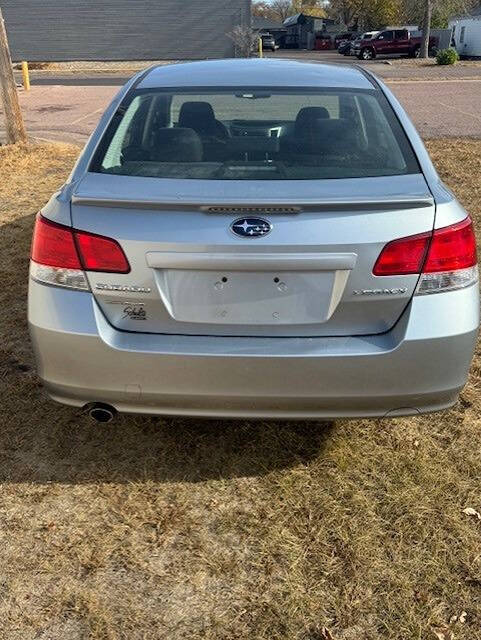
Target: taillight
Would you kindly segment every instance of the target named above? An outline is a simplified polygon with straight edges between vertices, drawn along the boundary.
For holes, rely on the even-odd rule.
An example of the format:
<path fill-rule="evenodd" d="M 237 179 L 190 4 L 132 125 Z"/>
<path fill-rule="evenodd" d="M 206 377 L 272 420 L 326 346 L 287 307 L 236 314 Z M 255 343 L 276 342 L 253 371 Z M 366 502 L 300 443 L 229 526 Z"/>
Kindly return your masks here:
<path fill-rule="evenodd" d="M 416 294 L 432 293 L 456 289 L 468 286 L 476 281 L 478 276 L 475 235 L 471 219 L 469 217 L 461 222 L 429 232 L 395 240 L 385 246 L 377 260 L 372 273 L 377 276 L 388 276 L 412 274 L 421 274 Z"/>
<path fill-rule="evenodd" d="M 117 273 L 128 273 L 130 270 L 130 266 L 122 249 L 116 241 L 110 238 L 80 231 L 74 231 L 75 237 L 83 266 L 86 271 L 93 271 Z"/>
<path fill-rule="evenodd" d="M 81 269 L 81 265 L 79 259 L 72 231 L 70 228 L 50 221 L 39 215 L 36 220 L 32 242 L 31 257 L 36 263 L 48 266 L 59 267 L 71 269 Z"/>
<path fill-rule="evenodd" d="M 469 217 L 461 222 L 447 227 L 435 230 L 434 232 L 425 264 L 423 268 L 423 273 L 429 273 L 449 271 L 471 267 L 477 264 L 476 241 L 472 222 Z"/>
<path fill-rule="evenodd" d="M 32 243 L 31 260 L 31 274 L 34 279 L 50 284 L 84 290 L 89 288 L 84 271 L 96 271 L 116 273 L 128 273 L 131 269 L 121 246 L 113 239 L 82 231 L 75 230 L 69 227 L 55 223 L 39 215 L 36 220 Z"/>
<path fill-rule="evenodd" d="M 424 233 L 395 240 L 387 244 L 383 249 L 377 260 L 372 273 L 377 276 L 416 274 L 420 273 L 423 265 L 432 233 Z"/>

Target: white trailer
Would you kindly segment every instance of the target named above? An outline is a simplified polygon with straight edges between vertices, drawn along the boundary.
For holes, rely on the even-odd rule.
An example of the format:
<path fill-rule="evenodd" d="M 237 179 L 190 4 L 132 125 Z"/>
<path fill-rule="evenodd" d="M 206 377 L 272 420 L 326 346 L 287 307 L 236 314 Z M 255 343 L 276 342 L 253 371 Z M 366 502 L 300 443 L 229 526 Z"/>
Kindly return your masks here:
<path fill-rule="evenodd" d="M 460 57 L 481 57 L 481 14 L 474 16 L 461 17 L 453 20 L 448 25 L 453 28 L 454 45 Z"/>

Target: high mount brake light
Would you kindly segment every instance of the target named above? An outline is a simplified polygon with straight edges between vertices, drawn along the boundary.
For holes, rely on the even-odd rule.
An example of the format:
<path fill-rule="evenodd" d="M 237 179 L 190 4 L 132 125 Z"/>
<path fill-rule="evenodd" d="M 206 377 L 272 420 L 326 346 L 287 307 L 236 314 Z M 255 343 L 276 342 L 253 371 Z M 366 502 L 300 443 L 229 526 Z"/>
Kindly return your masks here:
<path fill-rule="evenodd" d="M 451 290 L 468 286 L 477 280 L 477 271 L 476 241 L 472 222 L 469 217 L 461 222 L 429 232 L 394 240 L 386 245 L 379 256 L 373 270 L 373 274 L 377 276 L 391 276 L 413 274 L 422 274 L 418 285 L 417 294 Z"/>

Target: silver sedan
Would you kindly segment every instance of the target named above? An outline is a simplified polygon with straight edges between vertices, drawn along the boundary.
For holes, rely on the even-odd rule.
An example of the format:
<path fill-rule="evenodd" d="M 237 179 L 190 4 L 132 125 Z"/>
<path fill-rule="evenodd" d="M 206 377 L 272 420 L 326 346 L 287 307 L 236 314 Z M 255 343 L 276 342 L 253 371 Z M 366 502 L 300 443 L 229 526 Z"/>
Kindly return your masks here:
<path fill-rule="evenodd" d="M 52 399 L 89 410 L 95 419 L 108 421 L 117 412 L 260 418 L 307 418 L 412 415 L 451 407 L 466 382 L 479 324 L 478 274 L 473 226 L 467 213 L 442 183 L 414 127 L 391 92 L 371 74 L 357 68 L 263 59 L 200 62 L 150 68 L 131 79 L 106 110 L 66 184 L 39 213 L 35 226 L 30 269 L 29 322 L 40 375 Z"/>

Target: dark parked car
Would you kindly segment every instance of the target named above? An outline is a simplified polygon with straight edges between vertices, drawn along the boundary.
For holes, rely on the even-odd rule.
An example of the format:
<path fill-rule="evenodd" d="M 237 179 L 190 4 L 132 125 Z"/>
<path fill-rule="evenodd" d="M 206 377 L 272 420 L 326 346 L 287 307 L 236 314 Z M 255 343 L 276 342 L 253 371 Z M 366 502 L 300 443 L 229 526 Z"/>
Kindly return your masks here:
<path fill-rule="evenodd" d="M 412 36 L 410 32 L 406 29 L 391 29 L 389 30 L 381 31 L 377 36 L 369 40 L 361 40 L 357 48 L 358 52 L 357 54 L 359 59 L 367 60 L 375 58 L 377 55 L 406 54 L 411 57 L 419 57 L 421 46 L 421 37 Z M 429 50 L 434 52 L 439 41 L 436 37 L 431 37 L 429 43 Z"/>
<path fill-rule="evenodd" d="M 339 44 L 338 51 L 339 53 L 345 55 L 350 55 L 351 45 L 352 47 L 352 42 L 350 41 L 344 41 L 340 46 Z"/>
<path fill-rule="evenodd" d="M 359 34 L 352 34 L 352 35 L 350 39 L 342 40 L 338 47 L 338 52 L 344 55 L 350 55 L 351 53 L 352 46 L 353 44 L 359 36 Z"/>
<path fill-rule="evenodd" d="M 346 43 L 344 42 L 349 41 L 354 38 L 358 35 L 356 32 L 350 31 L 348 32 L 344 32 L 339 34 L 335 36 L 334 41 L 334 45 L 336 49 L 338 49 L 340 45 Z"/>

